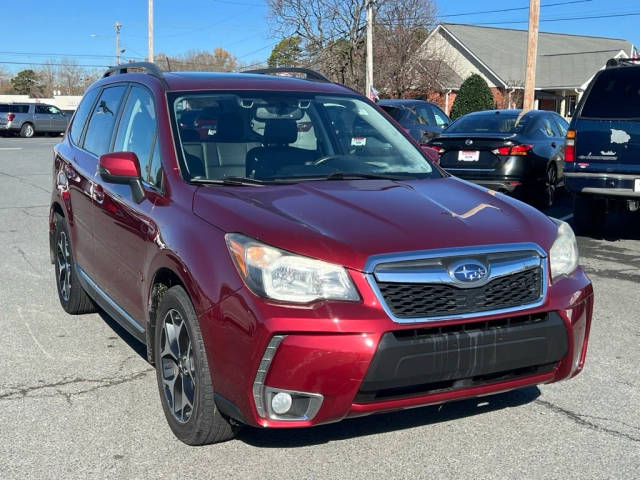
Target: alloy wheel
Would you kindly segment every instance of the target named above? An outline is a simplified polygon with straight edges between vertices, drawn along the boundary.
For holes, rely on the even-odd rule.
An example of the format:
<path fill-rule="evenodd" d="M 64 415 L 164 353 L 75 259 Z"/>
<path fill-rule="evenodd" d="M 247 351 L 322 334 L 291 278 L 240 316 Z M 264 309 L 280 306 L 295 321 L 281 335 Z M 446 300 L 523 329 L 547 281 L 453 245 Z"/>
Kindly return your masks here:
<path fill-rule="evenodd" d="M 166 314 L 163 321 L 160 343 L 161 347 L 161 370 L 163 389 L 167 404 L 174 418 L 181 423 L 187 423 L 193 413 L 197 387 L 195 362 L 190 335 L 186 324 L 182 315 L 176 309 L 170 309 Z"/>
<path fill-rule="evenodd" d="M 552 165 L 547 169 L 547 173 L 545 185 L 545 198 L 546 206 L 549 207 L 553 204 L 555 198 L 557 179 L 557 175 L 556 170 Z"/>
<path fill-rule="evenodd" d="M 72 264 L 68 238 L 65 231 L 61 231 L 58 237 L 58 241 L 56 247 L 56 259 L 58 270 L 58 286 L 60 294 L 65 302 L 69 301 L 69 298 L 71 290 L 71 270 Z"/>

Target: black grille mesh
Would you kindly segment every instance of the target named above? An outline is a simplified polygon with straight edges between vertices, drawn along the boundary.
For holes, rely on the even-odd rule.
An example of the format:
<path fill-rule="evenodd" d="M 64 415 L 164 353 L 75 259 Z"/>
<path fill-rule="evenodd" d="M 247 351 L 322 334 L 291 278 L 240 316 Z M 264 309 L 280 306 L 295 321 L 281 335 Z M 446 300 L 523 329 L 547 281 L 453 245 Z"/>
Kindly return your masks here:
<path fill-rule="evenodd" d="M 377 284 L 384 299 L 392 313 L 398 318 L 414 318 L 464 314 L 516 307 L 532 303 L 539 299 L 542 290 L 542 268 L 535 268 L 496 279 L 480 287 L 464 289 L 450 285 L 439 284 L 388 283 L 378 282 Z"/>

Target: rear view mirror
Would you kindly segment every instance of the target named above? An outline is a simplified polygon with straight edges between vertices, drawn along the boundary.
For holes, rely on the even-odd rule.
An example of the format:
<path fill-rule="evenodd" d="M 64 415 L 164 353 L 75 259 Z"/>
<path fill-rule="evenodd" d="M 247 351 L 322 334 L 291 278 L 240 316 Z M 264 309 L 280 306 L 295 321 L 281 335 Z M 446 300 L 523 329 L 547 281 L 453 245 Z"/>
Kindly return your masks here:
<path fill-rule="evenodd" d="M 139 204 L 144 198 L 144 191 L 141 181 L 141 175 L 139 161 L 135 153 L 131 152 L 114 152 L 100 156 L 98 166 L 98 171 L 101 177 L 105 182 L 117 184 L 128 184 L 131 188 L 133 199 Z"/>

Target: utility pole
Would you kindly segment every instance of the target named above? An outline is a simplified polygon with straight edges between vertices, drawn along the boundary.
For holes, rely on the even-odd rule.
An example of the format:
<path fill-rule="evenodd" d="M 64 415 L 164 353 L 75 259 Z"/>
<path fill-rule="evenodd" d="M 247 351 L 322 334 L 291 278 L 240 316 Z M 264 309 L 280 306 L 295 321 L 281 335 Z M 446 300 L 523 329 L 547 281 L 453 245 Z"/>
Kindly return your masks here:
<path fill-rule="evenodd" d="M 366 92 L 365 94 L 367 98 L 372 98 L 373 76 L 373 0 L 368 0 L 366 10 L 366 20 L 367 24 L 366 29 L 366 80 L 365 84 Z"/>
<path fill-rule="evenodd" d="M 530 0 L 529 13 L 528 36 L 527 58 L 523 109 L 523 113 L 533 109 L 534 108 L 535 88 L 536 67 L 538 38 L 539 24 L 540 0 Z"/>
<path fill-rule="evenodd" d="M 120 34 L 121 26 L 122 26 L 117 20 L 114 26 L 116 34 L 116 65 L 120 65 Z"/>
<path fill-rule="evenodd" d="M 153 29 L 154 25 L 153 18 L 153 0 L 148 0 L 148 62 L 154 62 L 153 41 Z"/>

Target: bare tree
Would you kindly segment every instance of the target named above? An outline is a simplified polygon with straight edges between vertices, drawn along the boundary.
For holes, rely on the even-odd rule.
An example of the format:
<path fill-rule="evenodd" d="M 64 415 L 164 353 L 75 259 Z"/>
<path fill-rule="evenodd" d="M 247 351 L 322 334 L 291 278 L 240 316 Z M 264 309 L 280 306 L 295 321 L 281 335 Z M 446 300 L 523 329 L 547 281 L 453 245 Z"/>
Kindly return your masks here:
<path fill-rule="evenodd" d="M 402 97 L 410 88 L 424 88 L 424 74 L 417 75 L 414 65 L 418 60 L 415 55 L 436 23 L 436 7 L 433 0 L 389 0 L 382 4 L 376 15 L 374 33 L 375 37 L 374 46 L 374 58 L 376 65 L 374 72 L 374 82 L 380 90 L 384 90 L 393 96 Z"/>
<path fill-rule="evenodd" d="M 360 90 L 364 90 L 366 30 L 365 12 L 368 0 L 268 0 L 270 11 L 270 20 L 276 33 L 284 37 L 297 36 L 303 40 L 303 48 L 307 62 L 310 66 L 320 69 L 332 79 Z M 377 83 L 397 94 L 412 83 L 408 72 L 412 57 L 435 23 L 436 13 L 434 0 L 376 0 L 374 4 L 375 32 L 374 51 L 374 78 Z"/>
<path fill-rule="evenodd" d="M 8 93 L 12 91 L 12 86 L 10 81 L 11 75 L 0 65 L 0 94 L 4 94 Z"/>
<path fill-rule="evenodd" d="M 203 50 L 191 50 L 179 55 L 169 57 L 164 52 L 154 56 L 154 60 L 158 65 L 167 70 L 174 71 L 233 71 L 238 69 L 241 65 L 234 56 L 224 49 L 219 47 L 210 52 Z"/>
<path fill-rule="evenodd" d="M 331 78 L 356 88 L 362 89 L 364 84 L 365 12 L 368 0 L 268 0 L 271 22 L 276 33 L 282 37 L 297 36 L 302 38 L 304 50 L 309 64 L 321 70 Z"/>

